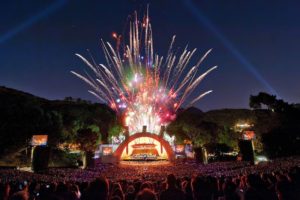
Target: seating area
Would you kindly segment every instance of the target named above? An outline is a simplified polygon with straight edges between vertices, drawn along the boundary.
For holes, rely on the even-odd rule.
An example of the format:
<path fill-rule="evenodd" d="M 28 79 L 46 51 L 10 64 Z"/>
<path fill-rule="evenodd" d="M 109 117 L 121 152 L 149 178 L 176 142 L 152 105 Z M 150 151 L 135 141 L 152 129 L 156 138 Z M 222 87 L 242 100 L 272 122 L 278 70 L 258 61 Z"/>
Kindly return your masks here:
<path fill-rule="evenodd" d="M 251 165 L 246 162 L 218 162 L 205 165 L 196 163 L 193 161 L 185 161 L 173 163 L 163 163 L 159 161 L 155 164 L 148 164 L 145 162 L 140 165 L 121 164 L 117 165 L 111 165 L 98 163 L 97 167 L 89 169 L 50 169 L 42 174 L 36 174 L 29 172 L 21 171 L 14 169 L 0 169 L 1 199 L 68 199 L 72 200 L 87 199 L 124 199 L 128 200 L 135 199 L 183 199 L 190 200 L 211 199 L 215 200 L 230 199 L 266 199 L 270 200 L 274 199 L 299 199 L 300 167 L 300 157 L 293 157 L 291 158 L 279 159 L 255 165 Z M 173 194 L 177 194 L 175 198 Z"/>

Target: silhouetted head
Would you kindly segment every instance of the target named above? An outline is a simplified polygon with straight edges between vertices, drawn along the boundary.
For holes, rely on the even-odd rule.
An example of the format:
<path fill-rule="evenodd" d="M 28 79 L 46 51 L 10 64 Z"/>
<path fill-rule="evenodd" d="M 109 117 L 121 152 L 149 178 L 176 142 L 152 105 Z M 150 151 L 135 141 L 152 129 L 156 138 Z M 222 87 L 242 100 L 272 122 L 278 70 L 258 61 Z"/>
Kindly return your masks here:
<path fill-rule="evenodd" d="M 104 177 L 100 177 L 95 180 L 91 182 L 88 188 L 87 193 L 88 199 L 92 199 L 90 200 L 97 199 L 104 199 L 104 200 L 108 198 L 109 194 L 109 185 L 108 180 Z"/>
<path fill-rule="evenodd" d="M 137 200 L 157 200 L 157 198 L 154 192 L 151 190 L 147 188 L 145 189 L 144 189 L 137 194 L 136 199 Z"/>
<path fill-rule="evenodd" d="M 169 174 L 167 177 L 168 188 L 169 187 L 175 187 L 176 185 L 176 178 L 174 174 Z"/>

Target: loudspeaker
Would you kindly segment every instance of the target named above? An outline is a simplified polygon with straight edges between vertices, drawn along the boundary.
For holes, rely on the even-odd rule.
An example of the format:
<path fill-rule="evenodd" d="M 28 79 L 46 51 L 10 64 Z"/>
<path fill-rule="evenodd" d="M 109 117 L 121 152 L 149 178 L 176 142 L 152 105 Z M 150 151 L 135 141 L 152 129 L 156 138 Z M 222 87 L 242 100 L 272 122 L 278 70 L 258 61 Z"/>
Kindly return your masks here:
<path fill-rule="evenodd" d="M 159 134 L 159 135 L 162 139 L 165 131 L 165 126 L 161 126 L 161 128 Z"/>
<path fill-rule="evenodd" d="M 144 125 L 142 131 L 144 133 L 148 132 L 147 131 L 147 127 L 148 126 Z"/>
<path fill-rule="evenodd" d="M 125 139 L 128 139 L 129 137 L 129 127 L 127 126 L 125 126 L 125 130 L 124 135 L 125 135 Z"/>
<path fill-rule="evenodd" d="M 253 151 L 252 140 L 239 140 L 238 144 L 242 158 L 243 161 L 250 161 L 253 165 L 254 163 L 254 155 Z"/>
<path fill-rule="evenodd" d="M 199 147 L 195 148 L 194 149 L 194 154 L 195 152 L 194 157 L 197 163 L 204 163 L 204 153 L 203 148 Z"/>
<path fill-rule="evenodd" d="M 32 168 L 33 171 L 35 172 L 39 172 L 47 169 L 48 167 L 49 160 L 50 156 L 50 148 L 46 146 L 36 146 L 33 151 Z"/>
<path fill-rule="evenodd" d="M 89 151 L 85 152 L 86 156 L 85 154 L 86 158 L 86 168 L 91 168 L 95 167 L 95 165 L 94 152 L 92 151 Z"/>

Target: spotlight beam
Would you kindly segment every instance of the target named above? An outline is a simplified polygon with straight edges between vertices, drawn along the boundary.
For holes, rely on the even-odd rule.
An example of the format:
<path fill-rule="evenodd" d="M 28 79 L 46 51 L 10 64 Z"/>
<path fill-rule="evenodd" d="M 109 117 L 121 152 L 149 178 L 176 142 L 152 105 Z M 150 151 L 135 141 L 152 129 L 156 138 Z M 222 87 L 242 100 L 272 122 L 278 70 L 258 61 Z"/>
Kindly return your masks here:
<path fill-rule="evenodd" d="M 64 6 L 67 2 L 67 0 L 58 0 L 43 10 L 37 13 L 36 15 L 32 16 L 15 27 L 9 30 L 5 33 L 2 35 L 0 35 L 0 44 L 1 44 L 12 38 L 20 32 L 28 28 L 35 23 L 36 23 L 42 19 L 53 13 Z"/>
<path fill-rule="evenodd" d="M 254 65 L 250 63 L 251 62 L 247 60 L 244 55 L 242 55 L 231 41 L 212 23 L 191 0 L 183 0 L 184 5 L 187 7 L 197 20 L 198 23 L 205 26 L 207 29 L 211 31 L 214 35 L 238 60 L 246 70 L 247 70 L 265 87 L 269 92 L 278 96 L 277 92 L 276 91 L 263 77 L 258 71 Z"/>

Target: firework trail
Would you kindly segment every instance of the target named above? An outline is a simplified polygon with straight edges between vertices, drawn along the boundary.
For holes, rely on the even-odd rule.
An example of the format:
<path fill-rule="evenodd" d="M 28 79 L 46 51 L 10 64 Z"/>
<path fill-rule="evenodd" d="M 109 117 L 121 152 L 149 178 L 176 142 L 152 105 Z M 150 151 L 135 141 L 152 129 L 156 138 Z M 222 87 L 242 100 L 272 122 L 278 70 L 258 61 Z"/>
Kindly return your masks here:
<path fill-rule="evenodd" d="M 191 51 L 186 47 L 179 56 L 173 51 L 173 47 L 175 40 L 175 36 L 173 36 L 166 58 L 164 58 L 154 53 L 153 48 L 152 28 L 149 19 L 147 10 L 147 13 L 142 21 L 139 21 L 135 12 L 134 20 L 129 23 L 129 44 L 121 51 L 119 47 L 121 37 L 114 33 L 113 37 L 118 39 L 116 49 L 108 42 L 101 41 L 102 46 L 106 60 L 106 65 L 102 64 L 96 64 L 94 60 L 91 62 L 79 54 L 76 54 L 90 69 L 94 73 L 93 77 L 88 74 L 82 75 L 73 71 L 70 72 L 85 82 L 93 88 L 89 92 L 98 98 L 101 102 L 106 103 L 119 114 L 123 116 L 125 125 L 129 127 L 130 133 L 141 132 L 142 126 L 146 125 L 149 132 L 158 134 L 161 125 L 166 125 L 171 121 L 175 119 L 175 114 L 178 109 L 194 91 L 207 74 L 217 68 L 217 65 L 211 68 L 202 74 L 198 75 L 199 67 L 202 62 L 212 50 L 207 51 L 197 63 L 193 66 L 189 65 L 191 58 L 195 54 L 196 48 Z M 188 107 L 193 105 L 204 96 L 213 91 L 207 91 L 207 92 L 199 94 L 188 104 Z"/>

